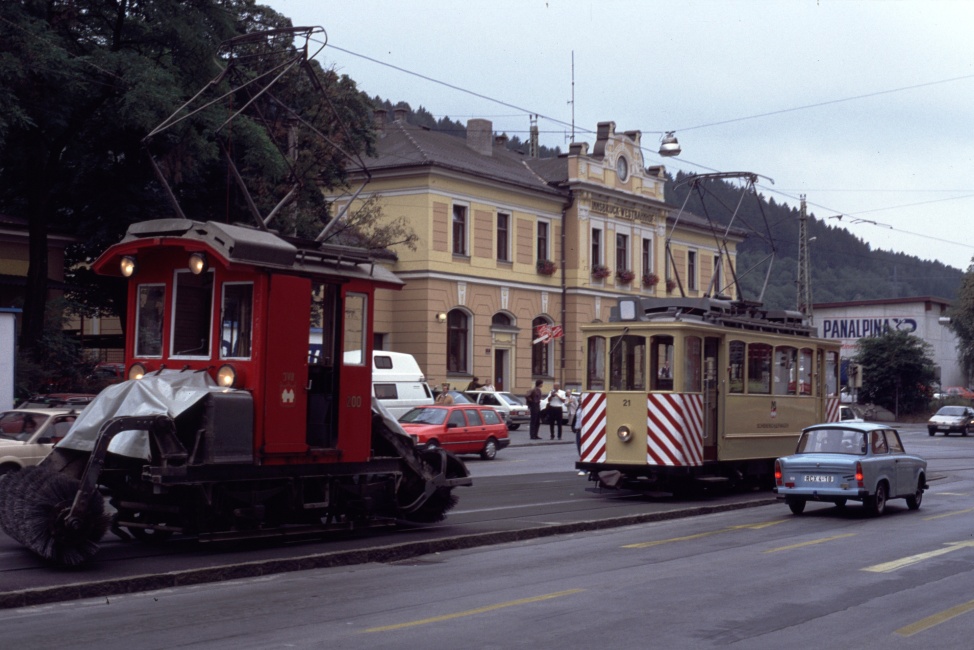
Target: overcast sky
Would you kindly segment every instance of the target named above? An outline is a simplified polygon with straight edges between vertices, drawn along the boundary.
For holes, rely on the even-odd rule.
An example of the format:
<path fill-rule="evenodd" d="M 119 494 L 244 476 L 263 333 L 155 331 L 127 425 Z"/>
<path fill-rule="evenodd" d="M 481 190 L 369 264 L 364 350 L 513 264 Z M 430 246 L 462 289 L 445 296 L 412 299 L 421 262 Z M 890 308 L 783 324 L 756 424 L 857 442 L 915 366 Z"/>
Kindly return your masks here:
<path fill-rule="evenodd" d="M 614 120 L 618 131 L 641 130 L 646 166 L 664 163 L 670 172 L 750 171 L 774 179 L 758 186 L 767 197 L 797 207 L 803 193 L 814 216 L 847 229 L 879 249 L 900 251 L 967 270 L 974 254 L 974 44 L 974 2 L 967 0 L 461 0 L 263 0 L 299 25 L 320 25 L 327 31 L 328 45 L 318 56 L 321 63 L 353 78 L 362 91 L 464 122 L 476 116 L 492 120 L 495 130 L 526 139 L 530 113 L 538 114 L 542 143 L 568 150 L 574 114 L 575 140 L 593 142 L 597 122 Z M 662 133 L 675 130 L 684 154 L 663 160 L 656 153 Z"/>

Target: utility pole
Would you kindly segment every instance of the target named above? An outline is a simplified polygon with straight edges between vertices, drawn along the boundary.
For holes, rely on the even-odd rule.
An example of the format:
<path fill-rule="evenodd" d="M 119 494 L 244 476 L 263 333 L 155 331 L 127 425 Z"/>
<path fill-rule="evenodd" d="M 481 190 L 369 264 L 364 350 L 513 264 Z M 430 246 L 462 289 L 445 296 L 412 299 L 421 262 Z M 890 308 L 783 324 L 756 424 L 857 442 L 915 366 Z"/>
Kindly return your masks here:
<path fill-rule="evenodd" d="M 807 209 L 805 195 L 801 195 L 800 212 L 797 292 L 797 310 L 804 316 L 806 323 L 810 325 L 814 324 L 813 319 L 809 252 L 808 247 L 807 222 Z"/>

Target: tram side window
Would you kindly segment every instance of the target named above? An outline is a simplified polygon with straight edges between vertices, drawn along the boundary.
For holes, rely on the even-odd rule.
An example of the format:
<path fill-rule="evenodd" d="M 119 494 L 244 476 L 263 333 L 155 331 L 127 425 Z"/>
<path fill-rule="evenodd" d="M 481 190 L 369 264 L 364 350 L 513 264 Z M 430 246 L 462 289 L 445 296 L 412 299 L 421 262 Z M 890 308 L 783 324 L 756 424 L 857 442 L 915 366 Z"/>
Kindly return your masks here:
<path fill-rule="evenodd" d="M 689 336 L 684 339 L 685 348 L 683 386 L 684 392 L 702 392 L 702 343 L 700 337 L 693 336 Z"/>
<path fill-rule="evenodd" d="M 605 390 L 605 365 L 606 339 L 601 336 L 593 336 L 588 339 L 587 346 L 587 376 L 586 378 L 587 390 Z"/>
<path fill-rule="evenodd" d="M 344 365 L 365 365 L 365 359 L 367 324 L 367 296 L 359 293 L 347 293 L 345 301 L 344 336 Z"/>
<path fill-rule="evenodd" d="M 797 365 L 796 360 L 797 350 L 789 346 L 779 346 L 776 350 L 775 355 L 773 392 L 777 395 L 792 395 L 796 394 L 797 382 Z"/>
<path fill-rule="evenodd" d="M 159 357 L 162 353 L 163 319 L 164 309 L 165 284 L 152 284 L 150 285 L 140 285 L 138 291 L 137 324 L 137 330 L 135 350 L 135 357 Z"/>
<path fill-rule="evenodd" d="M 728 373 L 729 393 L 744 393 L 745 367 L 745 354 L 746 346 L 744 342 L 736 340 L 730 342 L 728 363 L 729 363 Z"/>
<path fill-rule="evenodd" d="M 629 335 L 610 338 L 610 390 L 628 391 L 645 390 L 645 361 L 646 351 L 645 337 Z"/>
<path fill-rule="evenodd" d="M 748 394 L 771 394 L 772 360 L 772 345 L 760 343 L 753 343 L 748 346 Z"/>
<path fill-rule="evenodd" d="M 252 331 L 253 283 L 228 283 L 223 285 L 222 326 L 221 358 L 230 358 L 245 359 L 251 357 Z"/>
<path fill-rule="evenodd" d="M 799 385 L 798 394 L 803 395 L 812 395 L 812 389 L 813 351 L 809 348 L 803 348 L 799 353 L 799 364 L 798 369 Z"/>
<path fill-rule="evenodd" d="M 825 369 L 826 395 L 834 397 L 839 395 L 839 361 L 838 354 L 834 351 L 828 351 L 826 354 Z"/>
<path fill-rule="evenodd" d="M 175 305 L 172 330 L 172 356 L 206 357 L 210 356 L 210 339 L 213 299 L 213 272 L 209 271 L 196 275 L 188 271 L 176 271 Z"/>
<path fill-rule="evenodd" d="M 651 338 L 650 371 L 653 391 L 673 391 L 673 361 L 674 349 L 672 336 L 654 336 Z"/>

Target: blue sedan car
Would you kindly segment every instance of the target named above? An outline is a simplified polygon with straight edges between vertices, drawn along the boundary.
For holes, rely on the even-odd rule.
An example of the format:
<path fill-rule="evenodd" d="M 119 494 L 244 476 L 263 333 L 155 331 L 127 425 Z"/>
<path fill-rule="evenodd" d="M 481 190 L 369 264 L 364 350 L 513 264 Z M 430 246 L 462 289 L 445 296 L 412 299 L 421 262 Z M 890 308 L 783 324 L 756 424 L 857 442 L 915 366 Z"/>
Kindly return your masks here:
<path fill-rule="evenodd" d="M 803 430 L 795 454 L 777 459 L 775 463 L 776 492 L 796 515 L 801 514 L 809 500 L 831 502 L 843 508 L 848 500 L 861 501 L 872 515 L 881 515 L 889 498 L 904 498 L 910 511 L 919 509 L 926 487 L 926 461 L 918 456 L 906 453 L 897 431 L 882 424 L 872 423 L 836 422 L 811 426 Z"/>

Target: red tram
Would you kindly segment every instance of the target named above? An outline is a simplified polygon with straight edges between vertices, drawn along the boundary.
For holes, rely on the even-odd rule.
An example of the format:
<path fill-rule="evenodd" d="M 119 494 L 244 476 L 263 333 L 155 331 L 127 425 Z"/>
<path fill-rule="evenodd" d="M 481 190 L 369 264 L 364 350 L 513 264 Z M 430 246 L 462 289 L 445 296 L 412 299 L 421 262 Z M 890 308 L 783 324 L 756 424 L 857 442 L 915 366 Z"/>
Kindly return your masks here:
<path fill-rule="evenodd" d="M 141 538 L 188 534 L 206 540 L 316 532 L 398 518 L 421 522 L 439 521 L 456 501 L 452 488 L 472 483 L 462 462 L 443 450 L 420 451 L 371 398 L 371 374 L 373 295 L 377 288 L 399 288 L 402 282 L 359 250 L 283 238 L 263 229 L 184 219 L 163 219 L 133 224 L 122 241 L 109 249 L 93 264 L 98 273 L 128 277 L 127 382 L 108 387 L 81 415 L 72 431 L 37 468 L 4 476 L 0 485 L 0 527 L 34 552 L 59 564 L 72 565 L 90 559 L 107 529 Z M 309 331 L 321 339 L 321 354 L 309 355 Z M 106 494 L 114 511 L 109 517 L 101 496 Z"/>

